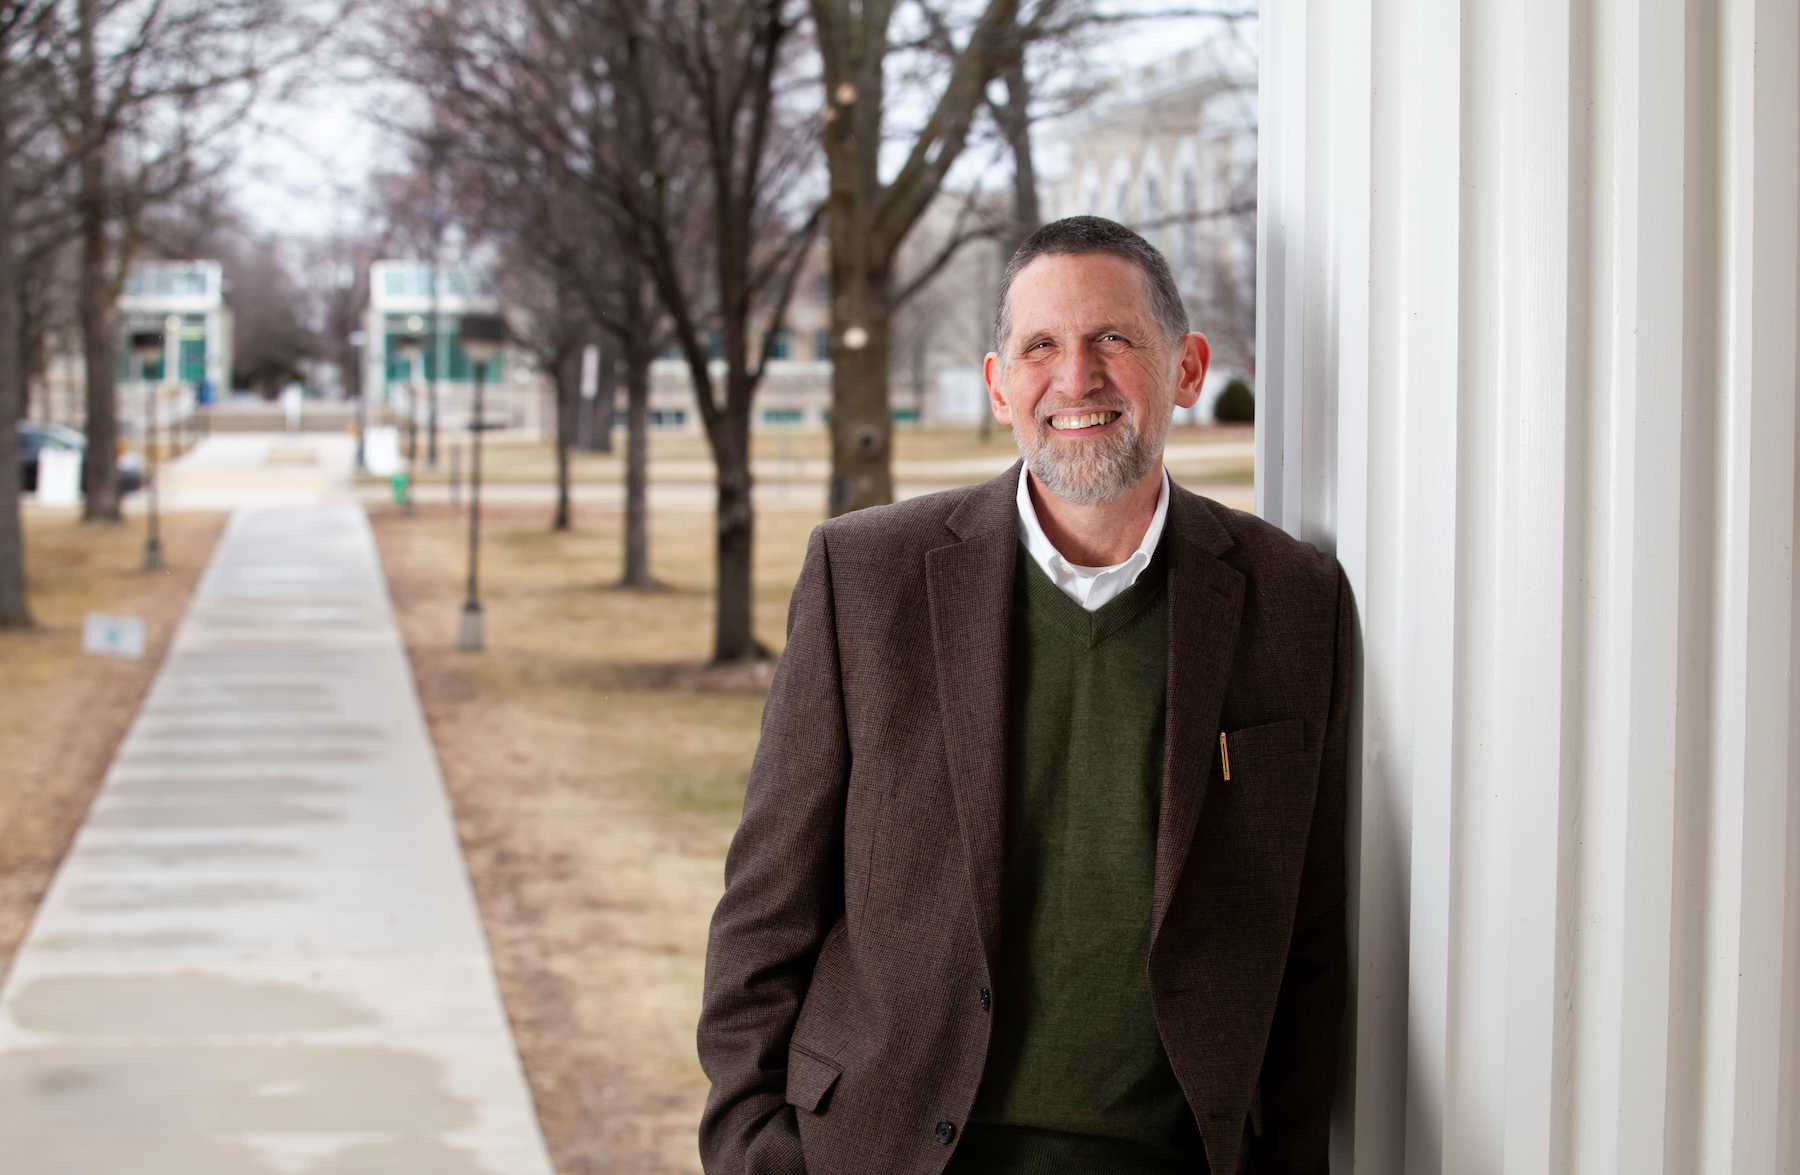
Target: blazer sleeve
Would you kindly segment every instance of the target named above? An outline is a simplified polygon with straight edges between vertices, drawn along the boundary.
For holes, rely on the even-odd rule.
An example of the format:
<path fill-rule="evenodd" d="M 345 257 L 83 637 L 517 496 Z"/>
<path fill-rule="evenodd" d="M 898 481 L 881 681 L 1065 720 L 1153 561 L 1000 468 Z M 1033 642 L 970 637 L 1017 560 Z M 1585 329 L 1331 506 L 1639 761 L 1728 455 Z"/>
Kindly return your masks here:
<path fill-rule="evenodd" d="M 1331 693 L 1313 815 L 1288 958 L 1264 1056 L 1245 1169 L 1251 1175 L 1324 1175 L 1328 1172 L 1332 1102 L 1337 1076 L 1348 975 L 1345 888 L 1347 747 L 1357 641 L 1353 596 L 1346 577 L 1338 567 L 1336 627 Z"/>
<path fill-rule="evenodd" d="M 699 1059 L 712 1085 L 698 1133 L 705 1171 L 751 1175 L 806 1172 L 794 1112 L 784 1097 L 789 1043 L 823 940 L 843 913 L 843 818 L 850 756 L 839 670 L 834 607 L 824 526 L 813 530 L 800 576 L 789 604 L 787 645 L 771 683 L 740 824 L 726 856 L 724 893 L 711 922 L 698 1039 Z"/>

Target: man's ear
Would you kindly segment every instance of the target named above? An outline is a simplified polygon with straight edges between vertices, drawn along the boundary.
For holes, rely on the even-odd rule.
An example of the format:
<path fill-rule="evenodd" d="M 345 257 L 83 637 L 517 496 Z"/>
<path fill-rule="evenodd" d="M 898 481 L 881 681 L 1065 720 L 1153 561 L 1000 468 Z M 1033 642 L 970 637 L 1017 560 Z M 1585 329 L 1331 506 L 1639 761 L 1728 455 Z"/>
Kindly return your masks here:
<path fill-rule="evenodd" d="M 1011 428 L 1012 422 L 1010 408 L 1006 401 L 1001 383 L 1000 363 L 996 353 L 990 352 L 984 358 L 983 375 L 994 419 L 1000 424 Z"/>
<path fill-rule="evenodd" d="M 1183 336 L 1178 351 L 1174 404 L 1182 408 L 1190 408 L 1198 401 L 1210 363 L 1210 346 L 1204 335 L 1198 332 L 1191 332 Z"/>

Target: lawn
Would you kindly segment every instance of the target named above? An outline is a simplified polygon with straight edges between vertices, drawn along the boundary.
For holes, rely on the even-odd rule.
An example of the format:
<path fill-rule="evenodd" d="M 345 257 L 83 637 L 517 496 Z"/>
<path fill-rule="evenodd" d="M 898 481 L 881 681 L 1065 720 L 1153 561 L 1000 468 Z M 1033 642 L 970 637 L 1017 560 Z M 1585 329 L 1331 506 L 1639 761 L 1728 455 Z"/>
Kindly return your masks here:
<path fill-rule="evenodd" d="M 975 460 L 1008 463 L 1018 454 L 1009 430 L 997 429 L 984 441 L 971 426 L 898 427 L 894 434 L 896 480 L 948 484 L 971 478 L 944 469 L 937 463 Z M 1249 427 L 1176 427 L 1169 435 L 1171 473 L 1184 480 L 1249 484 L 1252 462 L 1240 449 L 1252 441 Z M 829 453 L 828 434 L 817 428 L 769 429 L 752 432 L 752 469 L 759 481 L 823 484 Z M 548 442 L 508 437 L 483 441 L 483 481 L 505 484 L 549 483 L 555 480 L 554 449 Z M 698 432 L 654 431 L 650 438 L 651 483 L 711 482 L 714 476 L 711 452 L 704 437 Z M 623 437 L 613 454 L 573 453 L 571 475 L 576 484 L 620 481 L 623 469 Z M 423 438 L 414 477 L 421 483 L 447 482 L 451 472 L 450 446 L 463 447 L 457 463 L 460 475 L 467 478 L 469 462 L 465 436 L 443 438 L 437 468 L 425 466 Z M 1196 452 L 1197 447 L 1227 446 L 1214 456 Z"/>
<path fill-rule="evenodd" d="M 554 1161 L 560 1173 L 698 1171 L 695 1131 L 706 1088 L 693 1047 L 708 918 L 722 885 L 721 861 L 741 804 L 745 772 L 756 740 L 768 672 L 704 673 L 713 620 L 710 514 L 664 511 L 653 520 L 652 561 L 667 590 L 645 595 L 611 590 L 620 565 L 618 520 L 614 512 L 588 511 L 573 534 L 548 532 L 548 509 L 512 507 L 485 513 L 482 569 L 488 650 L 472 656 L 453 649 L 463 590 L 464 518 L 447 508 L 425 506 L 413 517 L 375 510 L 372 522 L 452 803 L 505 1000 Z M 782 645 L 786 604 L 816 512 L 764 510 L 758 516 L 756 593 L 759 635 L 775 650 Z"/>
<path fill-rule="evenodd" d="M 142 572 L 144 534 L 141 525 L 81 524 L 71 513 L 26 509 L 25 522 L 29 600 L 38 628 L 0 633 L 0 763 L 5 763 L 5 786 L 0 788 L 0 977 L 5 974 L 35 912 L 155 674 L 190 595 L 222 529 L 224 514 L 164 515 L 161 530 L 166 572 Z M 146 623 L 146 656 L 136 662 L 91 656 L 82 651 L 83 621 L 88 612 L 140 616 Z"/>

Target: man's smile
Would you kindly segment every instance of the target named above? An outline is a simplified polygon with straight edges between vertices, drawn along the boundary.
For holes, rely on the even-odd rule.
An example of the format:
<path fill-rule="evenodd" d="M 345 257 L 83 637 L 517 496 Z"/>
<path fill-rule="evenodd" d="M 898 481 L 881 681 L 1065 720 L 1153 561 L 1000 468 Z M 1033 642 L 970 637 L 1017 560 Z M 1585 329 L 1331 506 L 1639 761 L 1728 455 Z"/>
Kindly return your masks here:
<path fill-rule="evenodd" d="M 1093 433 L 1100 432 L 1119 418 L 1122 414 L 1114 409 L 1082 413 L 1061 413 L 1050 416 L 1049 422 L 1051 429 L 1060 432 Z"/>

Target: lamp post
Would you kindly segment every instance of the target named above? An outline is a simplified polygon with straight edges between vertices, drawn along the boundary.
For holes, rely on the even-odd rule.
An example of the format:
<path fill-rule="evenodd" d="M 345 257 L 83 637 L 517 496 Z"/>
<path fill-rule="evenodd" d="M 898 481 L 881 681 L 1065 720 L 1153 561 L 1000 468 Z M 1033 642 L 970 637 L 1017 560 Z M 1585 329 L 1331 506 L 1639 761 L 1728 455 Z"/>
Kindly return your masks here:
<path fill-rule="evenodd" d="M 365 382 L 363 369 L 364 357 L 364 347 L 367 341 L 366 331 L 358 330 L 348 336 L 346 341 L 351 350 L 351 367 L 357 403 L 355 458 L 355 468 L 358 473 L 367 473 L 365 440 L 367 424 Z"/>
<path fill-rule="evenodd" d="M 468 541 L 467 595 L 460 621 L 458 648 L 464 651 L 480 651 L 483 647 L 483 618 L 478 591 L 478 566 L 482 442 L 485 380 L 488 364 L 500 354 L 506 339 L 505 322 L 499 315 L 471 315 L 463 317 L 459 331 L 459 342 L 473 365 L 475 378 L 474 406 L 469 425 L 471 436 L 471 484 Z"/>
<path fill-rule="evenodd" d="M 132 331 L 128 344 L 130 352 L 137 364 L 139 379 L 144 389 L 143 418 L 141 430 L 144 442 L 146 471 L 145 485 L 147 512 L 147 526 L 144 565 L 146 571 L 162 570 L 162 565 L 156 493 L 156 463 L 153 445 L 153 423 L 154 401 L 151 382 L 146 375 L 147 367 L 152 360 L 166 355 L 166 333 L 153 330 Z"/>
<path fill-rule="evenodd" d="M 410 513 L 414 510 L 413 481 L 416 474 L 417 442 L 417 402 L 416 389 L 423 357 L 424 335 L 424 320 L 415 314 L 407 319 L 404 332 L 394 337 L 395 347 L 408 363 L 407 400 L 408 434 L 405 508 Z"/>

